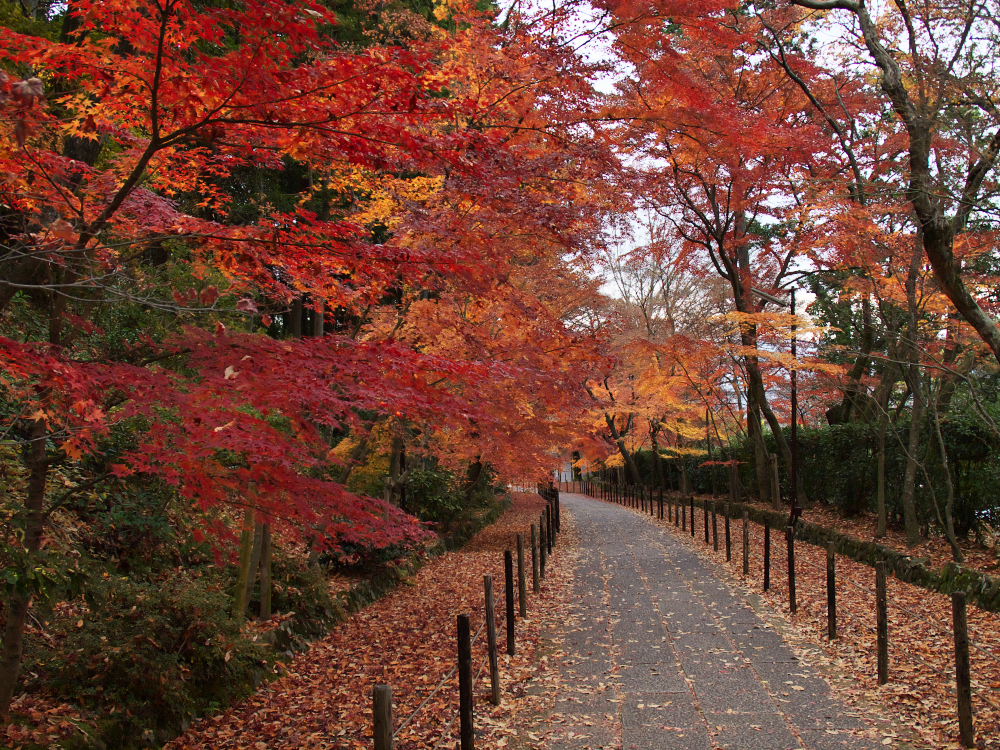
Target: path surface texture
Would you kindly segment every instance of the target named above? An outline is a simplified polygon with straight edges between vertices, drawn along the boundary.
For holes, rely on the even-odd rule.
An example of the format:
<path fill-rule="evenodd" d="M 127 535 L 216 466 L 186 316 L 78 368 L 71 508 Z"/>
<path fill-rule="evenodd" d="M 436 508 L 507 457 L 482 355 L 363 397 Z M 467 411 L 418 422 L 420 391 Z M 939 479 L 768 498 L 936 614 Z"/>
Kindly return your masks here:
<path fill-rule="evenodd" d="M 866 725 L 833 697 L 829 684 L 818 672 L 803 665 L 779 634 L 758 615 L 742 593 L 723 581 L 686 542 L 625 508 L 566 492 L 560 502 L 573 513 L 579 541 L 570 621 L 560 635 L 562 684 L 570 686 L 557 700 L 554 715 L 549 718 L 550 747 L 559 750 L 619 748 L 623 750 L 707 750 L 715 748 L 759 750 L 857 750 L 884 746 L 858 734 Z"/>

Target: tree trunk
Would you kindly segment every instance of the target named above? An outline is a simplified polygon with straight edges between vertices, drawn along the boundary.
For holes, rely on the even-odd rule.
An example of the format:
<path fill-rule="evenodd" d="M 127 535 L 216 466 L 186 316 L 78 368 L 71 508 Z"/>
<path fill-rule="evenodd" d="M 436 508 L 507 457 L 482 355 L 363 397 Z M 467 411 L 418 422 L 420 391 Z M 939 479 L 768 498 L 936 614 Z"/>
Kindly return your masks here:
<path fill-rule="evenodd" d="M 625 444 L 625 436 L 619 432 L 613 417 L 609 413 L 605 412 L 605 419 L 610 431 L 612 437 L 617 446 L 619 451 L 622 456 L 630 481 L 636 485 L 640 483 L 640 475 L 636 464 L 633 457 Z"/>
<path fill-rule="evenodd" d="M 766 447 L 764 442 L 761 421 L 755 402 L 748 398 L 747 422 L 748 426 L 748 433 L 753 447 L 754 465 L 754 471 L 757 487 L 757 494 L 760 501 L 767 503 L 770 499 L 770 473 Z"/>
<path fill-rule="evenodd" d="M 406 477 L 406 464 L 405 443 L 402 436 L 397 432 L 392 438 L 390 450 L 390 472 L 385 481 L 385 489 L 384 498 L 387 503 L 400 507 L 404 506 L 404 489 Z"/>
<path fill-rule="evenodd" d="M 32 423 L 28 433 L 29 441 L 24 450 L 24 460 L 29 473 L 25 506 L 24 546 L 26 553 L 25 565 L 29 566 L 40 549 L 45 521 L 45 502 L 49 463 L 46 448 L 47 431 L 44 422 L 40 420 Z M 23 660 L 24 633 L 32 599 L 31 591 L 25 586 L 19 586 L 10 596 L 4 608 L 4 622 L 3 642 L 0 648 L 0 721 L 5 721 L 9 715 L 10 706 L 17 686 Z"/>
<path fill-rule="evenodd" d="M 471 504 L 472 496 L 482 476 L 484 468 L 481 457 L 477 457 L 475 461 L 471 463 L 468 469 L 466 479 L 466 487 L 464 496 L 466 504 Z"/>
<path fill-rule="evenodd" d="M 918 249 L 914 249 L 906 283 L 908 321 L 907 330 L 907 342 L 905 348 L 907 365 L 906 380 L 912 395 L 913 401 L 907 447 L 907 458 L 904 474 L 904 482 L 902 494 L 902 504 L 904 527 L 908 546 L 914 546 L 920 542 L 920 534 L 915 502 L 915 487 L 918 462 L 917 452 L 920 446 L 920 435 L 926 406 L 919 364 L 920 354 L 919 343 L 919 312 L 916 293 L 916 287 L 921 265 L 922 257 Z"/>
<path fill-rule="evenodd" d="M 886 435 L 888 428 L 888 416 L 880 417 L 877 436 L 876 497 L 877 522 L 876 537 L 881 538 L 885 537 L 887 533 L 886 472 Z"/>
<path fill-rule="evenodd" d="M 651 442 L 654 479 L 657 487 L 665 487 L 665 476 L 663 460 L 659 453 L 658 440 L 659 426 L 654 423 L 651 429 Z"/>
<path fill-rule="evenodd" d="M 270 524 L 262 524 L 262 538 L 260 564 L 260 601 L 259 614 L 261 619 L 269 619 L 272 615 L 272 541 Z"/>
<path fill-rule="evenodd" d="M 254 513 L 252 508 L 247 508 L 244 513 L 243 525 L 241 533 L 239 568 L 233 614 L 238 619 L 244 618 L 249 601 L 248 591 L 252 583 L 254 571 L 251 566 L 253 556 L 255 531 Z"/>
<path fill-rule="evenodd" d="M 876 449 L 877 454 L 876 479 L 876 500 L 877 522 L 876 538 L 884 538 L 887 533 L 886 467 L 887 435 L 889 424 L 889 400 L 892 388 L 895 382 L 895 378 L 886 373 L 880 385 L 877 400 L 879 411 L 879 416 L 877 424 Z"/>
<path fill-rule="evenodd" d="M 901 501 L 906 538 L 908 546 L 915 546 L 921 542 L 915 502 L 915 486 L 919 461 L 917 456 L 920 446 L 921 428 L 924 417 L 925 404 L 920 383 L 911 380 L 911 388 L 913 395 L 913 404 L 907 442 L 907 456 L 905 468 Z M 919 379 L 919 367 L 911 363 L 909 377 Z"/>
<path fill-rule="evenodd" d="M 958 563 L 964 562 L 964 554 L 958 542 L 954 524 L 954 509 L 956 494 L 951 474 L 951 465 L 941 430 L 940 425 L 939 400 L 941 393 L 939 388 L 938 397 L 934 399 L 931 411 L 931 423 L 934 430 L 945 480 L 946 494 L 945 505 L 943 515 L 935 499 L 935 507 L 947 541 L 952 550 L 953 558 Z M 944 389 L 944 382 L 940 387 Z"/>

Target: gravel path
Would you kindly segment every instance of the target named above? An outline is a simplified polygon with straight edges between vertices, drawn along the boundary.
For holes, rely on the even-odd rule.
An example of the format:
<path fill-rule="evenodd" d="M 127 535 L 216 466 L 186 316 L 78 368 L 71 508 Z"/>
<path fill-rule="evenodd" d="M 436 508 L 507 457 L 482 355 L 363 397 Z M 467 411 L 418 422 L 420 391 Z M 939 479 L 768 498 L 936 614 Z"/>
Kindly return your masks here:
<path fill-rule="evenodd" d="M 572 511 L 579 537 L 571 616 L 556 640 L 560 643 L 559 668 L 565 689 L 556 700 L 555 713 L 544 719 L 552 750 L 710 750 L 715 747 L 736 750 L 858 750 L 884 747 L 879 741 L 862 736 L 867 725 L 833 697 L 829 685 L 819 673 L 802 664 L 782 637 L 762 620 L 742 595 L 718 577 L 695 552 L 678 539 L 628 509 L 575 494 L 563 493 L 560 502 Z"/>

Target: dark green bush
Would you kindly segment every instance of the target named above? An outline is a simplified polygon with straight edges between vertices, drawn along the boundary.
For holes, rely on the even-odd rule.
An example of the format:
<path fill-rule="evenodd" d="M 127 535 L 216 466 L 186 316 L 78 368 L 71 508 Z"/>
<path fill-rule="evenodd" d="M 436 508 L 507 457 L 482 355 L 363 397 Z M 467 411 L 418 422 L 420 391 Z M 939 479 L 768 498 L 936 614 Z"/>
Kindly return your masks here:
<path fill-rule="evenodd" d="M 460 488 L 456 487 L 455 478 L 451 472 L 436 468 L 419 468 L 411 470 L 406 480 L 406 492 L 405 509 L 424 521 L 440 524 L 446 524 L 462 511 L 465 504 Z"/>
<path fill-rule="evenodd" d="M 832 506 L 848 517 L 876 509 L 877 424 L 851 423 L 819 428 L 804 428 L 799 431 L 800 472 L 807 500 Z M 955 492 L 954 518 L 957 531 L 962 535 L 974 530 L 979 521 L 1000 518 L 995 492 L 1000 476 L 1000 450 L 994 438 L 975 416 L 959 413 L 944 417 L 941 427 L 949 458 L 949 468 Z M 928 526 L 938 523 L 935 501 L 943 507 L 947 492 L 945 471 L 931 433 L 926 429 L 921 441 L 920 458 L 923 469 L 919 472 L 915 496 L 920 521 Z M 663 457 L 664 486 L 679 490 L 682 471 L 686 471 L 691 489 L 697 493 L 728 491 L 729 473 L 727 466 L 706 466 L 707 454 Z M 901 518 L 902 481 L 906 460 L 905 448 L 909 427 L 905 416 L 889 429 L 886 439 L 886 504 L 890 517 Z M 752 495 L 756 493 L 752 448 L 748 441 L 738 441 L 726 446 L 713 446 L 713 461 L 738 460 L 741 485 Z M 644 482 L 654 484 L 656 476 L 652 452 L 642 451 L 634 456 Z M 779 480 L 786 495 L 789 489 L 789 477 L 782 461 Z M 766 433 L 765 442 L 768 453 L 778 452 L 773 434 Z M 784 429 L 786 439 L 790 439 L 789 429 Z"/>
<path fill-rule="evenodd" d="M 50 635 L 59 648 L 32 654 L 30 668 L 46 691 L 105 716 L 97 730 L 100 742 L 109 747 L 124 748 L 137 747 L 164 741 L 195 716 L 224 705 L 250 691 L 268 671 L 267 647 L 246 638 L 231 613 L 231 579 L 219 571 L 199 575 L 175 571 L 159 580 L 144 581 L 109 575 L 92 582 L 87 596 L 88 612 L 58 616 L 51 621 Z"/>

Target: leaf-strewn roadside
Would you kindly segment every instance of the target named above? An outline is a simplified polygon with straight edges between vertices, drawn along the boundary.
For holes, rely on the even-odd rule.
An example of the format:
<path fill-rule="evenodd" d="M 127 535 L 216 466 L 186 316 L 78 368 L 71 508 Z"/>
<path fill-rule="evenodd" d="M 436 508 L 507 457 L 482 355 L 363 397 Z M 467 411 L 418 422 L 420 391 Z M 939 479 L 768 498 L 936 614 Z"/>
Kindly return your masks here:
<path fill-rule="evenodd" d="M 915 730 L 935 748 L 959 748 L 958 741 L 950 599 L 944 595 L 932 593 L 890 577 L 888 581 L 890 682 L 882 687 L 876 682 L 874 569 L 840 556 L 837 560 L 837 594 L 838 638 L 831 642 L 826 636 L 826 551 L 804 543 L 796 544 L 796 587 L 798 612 L 792 616 L 788 608 L 787 556 L 783 537 L 772 532 L 770 591 L 762 593 L 763 531 L 758 524 L 750 523 L 750 576 L 742 578 L 741 520 L 732 521 L 733 560 L 726 567 L 721 517 L 719 521 L 720 552 L 703 542 L 702 512 L 699 508 L 693 545 L 703 554 L 714 558 L 733 580 L 764 599 L 778 617 L 786 620 L 802 641 L 817 646 L 809 651 L 826 659 L 836 670 L 853 678 L 843 688 L 843 695 L 851 703 L 878 704 Z M 986 750 L 1000 747 L 1000 616 L 972 606 L 968 609 L 977 746 Z M 688 539 L 692 538 L 666 521 L 656 521 Z"/>
<path fill-rule="evenodd" d="M 367 748 L 371 741 L 371 688 L 377 683 L 388 683 L 393 689 L 397 729 L 422 703 L 422 708 L 398 736 L 397 748 L 433 748 L 449 731 L 454 733 L 453 719 L 457 714 L 457 678 L 446 680 L 455 663 L 455 615 L 469 612 L 474 633 L 483 625 L 483 575 L 493 575 L 502 613 L 503 550 L 512 548 L 514 534 L 527 531 L 545 505 L 537 495 L 515 493 L 513 507 L 500 520 L 475 536 L 467 546 L 436 559 L 417 572 L 406 586 L 361 611 L 289 664 L 285 674 L 249 699 L 222 714 L 199 722 L 167 747 L 171 750 L 194 750 L 198 748 Z M 524 626 L 518 634 L 519 660 L 527 663 L 535 634 Z M 481 665 L 485 651 L 485 637 L 480 637 L 474 645 L 474 664 Z M 477 703 L 484 704 L 488 684 L 483 681 L 477 684 Z M 507 674 L 509 659 L 503 656 L 500 671 Z M 528 610 L 540 601 L 531 595 Z M 445 683 L 437 693 L 430 694 L 443 679 Z"/>

